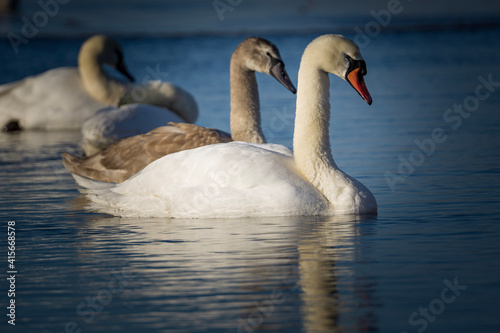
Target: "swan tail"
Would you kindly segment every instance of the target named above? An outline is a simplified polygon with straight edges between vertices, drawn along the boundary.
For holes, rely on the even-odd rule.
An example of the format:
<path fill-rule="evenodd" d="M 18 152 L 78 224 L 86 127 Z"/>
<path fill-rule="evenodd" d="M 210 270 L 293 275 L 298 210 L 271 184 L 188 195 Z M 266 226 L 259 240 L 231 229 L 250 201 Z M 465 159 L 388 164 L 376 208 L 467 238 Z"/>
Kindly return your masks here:
<path fill-rule="evenodd" d="M 135 195 L 124 195 L 117 186 L 117 184 L 98 181 L 94 180 L 74 174 L 71 174 L 80 187 L 79 190 L 91 202 L 84 209 L 94 212 L 103 213 L 116 216 L 125 217 L 169 217 L 169 210 L 161 199 L 155 196 L 151 196 L 146 193 Z M 159 208 L 160 206 L 163 214 L 157 214 Z"/>
<path fill-rule="evenodd" d="M 68 153 L 63 153 L 62 155 L 63 163 L 64 167 L 68 170 L 73 173 L 77 173 L 77 166 L 81 164 L 83 160 L 83 159 Z"/>
<path fill-rule="evenodd" d="M 86 210 L 118 216 L 122 215 L 119 211 L 113 204 L 113 200 L 110 200 L 116 195 L 112 190 L 116 183 L 108 183 L 94 180 L 72 173 L 72 175 L 76 182 L 80 187 L 78 190 L 91 202 L 85 208 Z"/>
<path fill-rule="evenodd" d="M 67 153 L 63 153 L 63 164 L 67 170 L 69 170 L 73 175 L 77 175 L 81 177 L 85 177 L 89 179 L 96 179 L 99 175 L 99 171 L 95 168 L 89 167 L 87 162 L 85 158 L 81 158 Z"/>
<path fill-rule="evenodd" d="M 72 175 L 78 185 L 84 189 L 81 191 L 87 194 L 90 194 L 98 192 L 107 191 L 117 184 L 113 183 L 110 183 L 98 181 L 82 176 L 72 173 Z"/>

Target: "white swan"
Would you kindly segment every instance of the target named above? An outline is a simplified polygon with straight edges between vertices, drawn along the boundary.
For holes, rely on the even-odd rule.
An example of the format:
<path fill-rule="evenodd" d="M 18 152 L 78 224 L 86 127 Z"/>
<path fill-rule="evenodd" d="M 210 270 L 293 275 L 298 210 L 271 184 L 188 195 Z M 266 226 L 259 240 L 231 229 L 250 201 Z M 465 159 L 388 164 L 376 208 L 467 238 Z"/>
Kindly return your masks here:
<path fill-rule="evenodd" d="M 294 154 L 284 146 L 269 144 L 256 144 L 237 142 L 212 145 L 172 154 L 157 160 L 126 181 L 118 185 L 100 182 L 74 175 L 77 182 L 85 188 L 84 192 L 92 202 L 92 208 L 98 211 L 124 217 L 224 217 L 302 215 L 360 214 L 376 212 L 377 206 L 375 198 L 366 187 L 340 170 L 334 162 L 329 142 L 329 123 L 330 113 L 328 72 L 347 80 L 370 105 L 372 100 L 363 80 L 366 70 L 365 63 L 356 44 L 340 35 L 323 35 L 312 41 L 304 51 L 299 71 L 296 115 L 294 137 Z"/>
<path fill-rule="evenodd" d="M 171 109 L 187 121 L 195 121 L 197 116 L 197 108 L 192 96 L 185 97 L 189 103 L 184 107 L 175 109 L 177 96 L 172 98 L 172 85 L 168 83 L 149 82 L 143 85 L 136 85 L 113 78 L 107 74 L 103 68 L 104 65 L 112 66 L 133 81 L 133 78 L 124 66 L 122 48 L 115 40 L 103 35 L 98 35 L 90 38 L 82 44 L 78 58 L 78 68 L 64 67 L 53 69 L 41 74 L 18 81 L 0 86 L 0 127 L 5 130 L 14 129 L 76 129 L 81 127 L 84 121 L 98 110 L 110 105 L 117 105 L 125 103 L 139 103 L 153 104 Z M 147 93 L 137 94 L 138 89 Z"/>
<path fill-rule="evenodd" d="M 120 101 L 121 107 L 111 106 L 100 110 L 86 120 L 81 127 L 82 137 L 80 144 L 88 157 L 98 152 L 121 139 L 145 133 L 155 128 L 160 124 L 167 124 L 171 122 L 186 122 L 191 123 L 196 121 L 198 116 L 198 107 L 194 98 L 191 94 L 179 87 L 170 83 L 156 80 L 147 82 L 139 86 L 135 86 L 127 91 Z"/>
<path fill-rule="evenodd" d="M 160 124 L 167 124 L 170 122 L 185 122 L 186 120 L 182 118 L 174 112 L 166 112 L 165 108 L 148 104 L 126 104 L 119 107 L 111 106 L 102 109 L 98 111 L 84 122 L 81 129 L 82 136 L 79 145 L 84 151 L 86 156 L 91 156 L 99 152 L 122 139 L 145 133 L 155 128 Z"/>
<path fill-rule="evenodd" d="M 295 93 L 296 91 L 285 70 L 278 48 L 267 40 L 256 37 L 246 39 L 238 45 L 231 58 L 230 66 L 231 104 L 230 122 L 232 135 L 213 129 L 190 124 L 177 123 L 157 128 L 145 134 L 127 138 L 98 153 L 82 159 L 68 154 L 63 154 L 63 162 L 67 169 L 74 173 L 93 179 L 102 181 L 120 183 L 139 171 L 153 161 L 163 156 L 180 151 L 217 143 L 225 143 L 232 140 L 259 143 L 264 143 L 265 139 L 261 129 L 258 89 L 255 75 L 255 71 L 266 73 L 274 77 L 288 89 Z"/>

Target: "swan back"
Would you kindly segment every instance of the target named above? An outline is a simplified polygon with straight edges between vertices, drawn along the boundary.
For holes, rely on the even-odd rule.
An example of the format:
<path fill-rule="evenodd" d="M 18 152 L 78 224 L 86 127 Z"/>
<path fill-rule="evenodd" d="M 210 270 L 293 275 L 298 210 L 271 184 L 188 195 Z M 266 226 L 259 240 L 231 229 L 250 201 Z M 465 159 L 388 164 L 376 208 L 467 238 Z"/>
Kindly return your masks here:
<path fill-rule="evenodd" d="M 85 156 L 91 156 L 121 139 L 137 135 L 144 134 L 145 129 L 154 129 L 160 124 L 166 124 L 170 122 L 185 122 L 182 118 L 175 113 L 171 112 L 167 112 L 164 108 L 153 105 L 145 104 L 127 104 L 118 108 L 111 106 L 101 109 L 85 121 L 81 127 L 82 137 L 80 144 L 81 148 L 85 151 Z"/>
<path fill-rule="evenodd" d="M 0 126 L 4 126 L 10 122 L 16 121 L 23 130 L 36 129 L 78 129 L 87 118 L 106 105 L 89 96 L 83 84 L 77 68 L 73 67 L 58 67 L 37 75 L 28 77 L 0 88 Z"/>
<path fill-rule="evenodd" d="M 80 158 L 67 154 L 63 154 L 63 163 L 68 170 L 79 175 L 106 182 L 121 183 L 142 169 L 155 160 L 167 155 L 207 145 L 230 142 L 231 138 L 227 133 L 213 129 L 186 123 L 178 123 L 170 122 L 168 126 L 159 127 L 147 133 L 126 138 L 99 152 L 85 158 Z"/>
<path fill-rule="evenodd" d="M 94 181 L 74 175 L 76 181 L 87 190 L 83 190 L 93 202 L 93 208 L 101 212 L 126 217 L 151 216 L 174 217 L 235 217 L 258 216 L 311 215 L 321 214 L 328 205 L 323 196 L 303 178 L 294 166 L 291 151 L 282 146 L 267 144 L 263 145 L 238 142 L 206 146 L 165 156 L 149 165 L 141 171 L 124 182 L 116 186 Z M 166 176 L 168 180 L 168 185 L 162 183 Z"/>

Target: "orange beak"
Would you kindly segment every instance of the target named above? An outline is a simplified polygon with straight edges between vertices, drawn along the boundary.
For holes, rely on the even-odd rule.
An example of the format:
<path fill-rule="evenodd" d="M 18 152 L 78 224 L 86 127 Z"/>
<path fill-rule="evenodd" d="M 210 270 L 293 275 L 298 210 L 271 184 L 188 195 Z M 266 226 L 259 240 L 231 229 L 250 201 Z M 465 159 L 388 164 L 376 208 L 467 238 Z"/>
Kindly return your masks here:
<path fill-rule="evenodd" d="M 370 106 L 372 103 L 372 99 L 365 84 L 363 76 L 358 72 L 362 69 L 361 68 L 357 68 L 353 70 L 347 75 L 347 80 L 360 95 Z"/>

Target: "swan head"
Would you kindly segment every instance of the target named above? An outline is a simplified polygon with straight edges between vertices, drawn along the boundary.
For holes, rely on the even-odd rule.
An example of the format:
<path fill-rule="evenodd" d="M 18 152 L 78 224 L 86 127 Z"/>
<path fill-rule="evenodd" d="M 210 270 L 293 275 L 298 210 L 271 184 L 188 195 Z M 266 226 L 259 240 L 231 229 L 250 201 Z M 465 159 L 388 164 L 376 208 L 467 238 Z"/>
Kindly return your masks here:
<path fill-rule="evenodd" d="M 370 106 L 372 103 L 372 99 L 364 81 L 364 77 L 367 73 L 366 64 L 357 45 L 352 41 L 340 35 L 327 34 L 316 38 L 308 45 L 304 54 L 308 61 L 316 63 L 318 68 L 324 71 L 338 76 L 349 83 Z"/>
<path fill-rule="evenodd" d="M 232 59 L 237 59 L 249 70 L 267 74 L 273 77 L 294 94 L 296 93 L 296 89 L 289 77 L 285 69 L 285 66 L 278 49 L 276 46 L 267 40 L 259 37 L 250 37 L 240 43 L 233 54 Z"/>
<path fill-rule="evenodd" d="M 133 82 L 135 81 L 133 77 L 129 72 L 124 63 L 123 51 L 121 45 L 115 40 L 105 35 L 96 35 L 86 40 L 83 44 L 80 50 L 78 60 L 80 67 L 84 66 L 89 63 L 97 63 L 98 66 L 107 65 L 113 67 Z"/>

